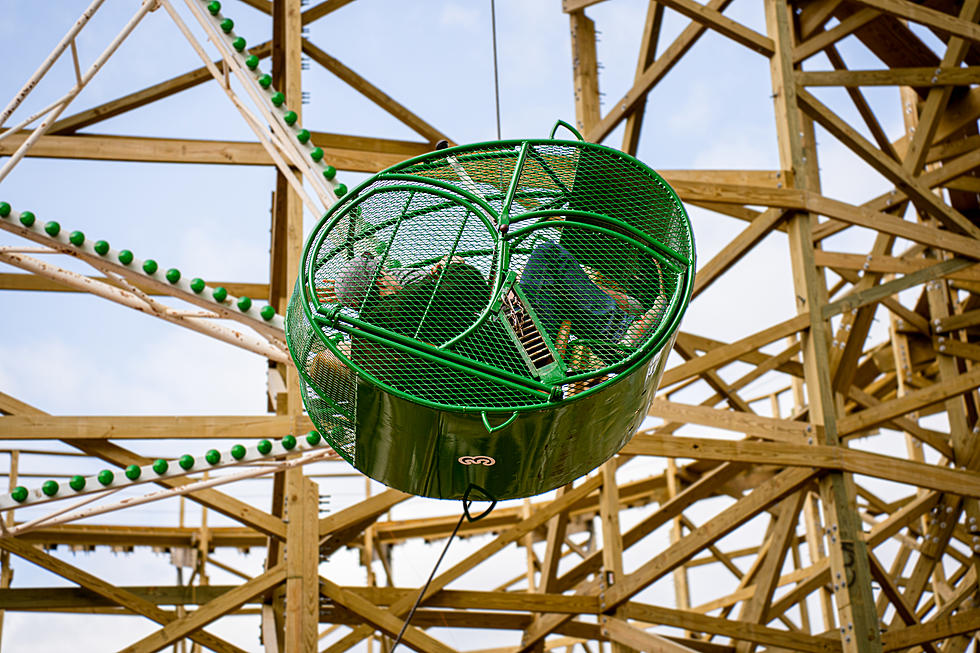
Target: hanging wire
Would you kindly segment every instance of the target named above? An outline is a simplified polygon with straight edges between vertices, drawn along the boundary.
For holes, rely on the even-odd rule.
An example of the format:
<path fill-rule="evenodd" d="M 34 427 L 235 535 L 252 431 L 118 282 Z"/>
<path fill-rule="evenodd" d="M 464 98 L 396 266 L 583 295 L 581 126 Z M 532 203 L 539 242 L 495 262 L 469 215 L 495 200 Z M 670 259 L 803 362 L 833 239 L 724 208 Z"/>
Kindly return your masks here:
<path fill-rule="evenodd" d="M 405 619 L 399 633 L 388 653 L 393 653 L 399 644 L 412 618 L 435 575 L 438 568 L 465 519 L 472 523 L 486 517 L 496 506 L 497 501 L 491 497 L 487 491 L 481 487 L 471 483 L 464 494 L 463 501 L 463 511 L 443 550 L 435 564 L 426 583 L 421 589 L 412 607 Z M 476 516 L 470 515 L 469 508 L 471 504 L 470 494 L 473 490 L 477 490 L 486 498 L 491 501 L 490 506 L 483 512 Z"/>
<path fill-rule="evenodd" d="M 495 11 L 495 0 L 490 0 L 491 18 L 493 61 L 494 83 L 494 94 L 496 110 L 496 118 L 497 140 L 501 140 L 501 129 L 498 68 L 497 43 Z"/>

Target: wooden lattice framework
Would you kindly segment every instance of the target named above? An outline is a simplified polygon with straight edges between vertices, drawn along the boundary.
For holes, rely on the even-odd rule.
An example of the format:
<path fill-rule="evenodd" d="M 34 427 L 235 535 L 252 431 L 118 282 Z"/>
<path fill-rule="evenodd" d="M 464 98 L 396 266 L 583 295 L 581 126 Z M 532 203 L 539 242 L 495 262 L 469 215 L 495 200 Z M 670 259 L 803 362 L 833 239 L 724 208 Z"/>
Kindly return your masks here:
<path fill-rule="evenodd" d="M 736 237 L 700 264 L 694 300 L 766 238 L 779 238 L 789 249 L 796 301 L 786 319 L 731 342 L 722 319 L 711 334 L 681 333 L 652 413 L 661 423 L 640 432 L 614 460 L 553 496 L 503 508 L 459 531 L 480 546 L 438 572 L 404 636 L 404 645 L 423 651 L 453 650 L 429 627 L 509 631 L 504 651 L 567 648 L 662 651 L 966 651 L 980 626 L 980 449 L 978 435 L 980 368 L 980 131 L 980 2 L 881 0 L 764 0 L 764 34 L 723 14 L 729 0 L 651 0 L 632 88 L 601 113 L 594 24 L 586 10 L 600 0 L 563 0 L 570 23 L 577 121 L 586 138 L 636 153 L 648 95 L 709 29 L 758 54 L 769 62 L 780 169 L 664 172 L 686 203 L 745 224 Z M 125 650 L 153 651 L 186 638 L 217 651 L 242 650 L 208 632 L 207 625 L 244 609 L 260 613 L 265 650 L 310 651 L 391 644 L 414 600 L 418 588 L 389 586 L 370 569 L 364 586 L 345 585 L 318 574 L 318 560 L 350 546 L 391 573 L 392 550 L 414 540 L 445 540 L 457 517 L 378 520 L 409 497 L 391 489 L 321 518 L 317 512 L 318 489 L 300 466 L 285 462 L 276 471 L 266 507 L 249 505 L 227 488 L 191 486 L 187 498 L 239 522 L 237 527 L 194 528 L 57 525 L 29 527 L 4 519 L 0 608 L 141 614 L 162 628 Z M 151 462 L 129 450 L 120 438 L 276 438 L 308 429 L 280 329 L 137 271 L 110 266 L 8 218 L 0 228 L 94 264 L 106 277 L 87 278 L 10 248 L 0 248 L 0 260 L 32 273 L 0 273 L 0 290 L 86 291 L 248 349 L 271 360 L 267 417 L 57 417 L 0 393 L 0 438 L 55 439 L 118 467 Z M 265 296 L 281 312 L 297 268 L 304 203 L 332 202 L 332 185 L 309 197 L 288 176 L 307 172 L 296 151 L 269 135 L 267 145 L 92 135 L 101 121 L 235 71 L 230 58 L 87 110 L 52 119 L 46 133 L 14 132 L 0 142 L 2 155 L 29 141 L 27 156 L 174 162 L 233 161 L 281 165 L 272 213 L 272 260 L 268 285 L 223 283 L 231 295 Z M 428 148 L 446 136 L 305 38 L 302 28 L 352 1 L 326 0 L 302 9 L 299 0 L 245 0 L 273 17 L 273 39 L 251 51 L 273 59 L 274 86 L 298 107 L 303 52 L 418 132 L 418 143 L 313 132 L 312 139 L 339 170 L 373 171 Z M 265 547 L 267 571 L 236 586 L 120 587 L 45 549 L 59 545 L 197 548 L 202 570 L 221 547 Z M 818 135 L 840 142 L 894 188 L 854 204 L 821 194 Z M 11 588 L 10 556 L 18 556 L 62 576 L 81 589 Z M 889 134 L 861 86 L 900 86 L 905 133 Z M 858 41 L 886 65 L 880 70 L 848 70 L 837 44 Z M 645 457 L 666 457 L 664 473 L 617 483 L 617 470 Z M 817 97 L 819 86 L 843 87 L 860 122 L 853 124 Z M 907 456 L 863 450 L 856 445 L 873 434 L 907 443 Z M 833 235 L 861 229 L 874 235 L 870 250 L 837 250 Z M 669 43 L 659 43 L 666 9 L 692 21 Z M 771 396 L 745 398 L 743 389 L 762 378 L 783 380 Z M 490 567 L 496 584 L 480 587 L 456 579 L 471 570 Z M 527 567 L 500 569 L 500 553 L 524 547 Z M 160 293 L 197 303 L 199 311 L 170 310 L 153 298 Z M 890 323 L 886 342 L 868 338 L 875 318 Z M 669 544 L 656 548 L 647 535 L 669 529 Z M 159 483 L 175 492 L 194 481 L 178 478 Z M 876 480 L 890 481 L 887 495 L 873 490 Z M 624 122 L 623 143 L 607 142 Z M 166 0 L 142 7 L 172 11 Z M 705 437 L 705 427 L 730 433 Z M 258 125 L 269 116 L 247 113 Z"/>

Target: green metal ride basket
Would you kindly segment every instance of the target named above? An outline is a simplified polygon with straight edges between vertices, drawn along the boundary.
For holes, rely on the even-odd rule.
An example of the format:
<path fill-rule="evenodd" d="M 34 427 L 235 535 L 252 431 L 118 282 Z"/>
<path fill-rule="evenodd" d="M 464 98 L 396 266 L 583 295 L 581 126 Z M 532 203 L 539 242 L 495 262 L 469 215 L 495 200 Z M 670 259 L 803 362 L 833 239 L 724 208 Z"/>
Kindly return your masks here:
<path fill-rule="evenodd" d="M 492 499 L 522 498 L 562 486 L 605 462 L 627 442 L 647 413 L 693 287 L 695 257 L 691 224 L 677 195 L 657 173 L 629 155 L 596 144 L 550 139 L 488 142 L 433 151 L 376 174 L 335 204 L 310 235 L 286 318 L 287 343 L 299 372 L 304 402 L 313 423 L 335 450 L 361 472 L 384 484 L 419 496 L 459 499 L 473 486 Z"/>

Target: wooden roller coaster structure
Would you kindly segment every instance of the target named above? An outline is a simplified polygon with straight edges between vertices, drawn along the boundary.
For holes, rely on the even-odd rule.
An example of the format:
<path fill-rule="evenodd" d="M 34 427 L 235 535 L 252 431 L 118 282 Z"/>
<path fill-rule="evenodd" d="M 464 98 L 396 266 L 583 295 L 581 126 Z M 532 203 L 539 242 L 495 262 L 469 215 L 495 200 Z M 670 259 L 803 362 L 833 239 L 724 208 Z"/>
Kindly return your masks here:
<path fill-rule="evenodd" d="M 595 22 L 623 0 L 562 0 L 570 29 L 577 126 L 587 140 L 638 153 L 647 104 L 688 54 L 722 41 L 754 52 L 770 76 L 778 168 L 660 171 L 694 214 L 694 229 L 723 220 L 734 237 L 700 257 L 692 307 L 715 300 L 719 316 L 709 333 L 680 332 L 647 424 L 618 455 L 595 472 L 549 495 L 503 506 L 460 530 L 466 551 L 435 574 L 401 644 L 417 650 L 570 651 L 976 651 L 980 617 L 980 130 L 980 3 L 976 0 L 759 0 L 765 17 L 755 28 L 724 13 L 730 0 L 650 0 L 631 88 L 601 108 Z M 75 38 L 104 2 L 95 0 L 22 90 L 6 105 L 0 128 L 0 229 L 32 243 L 0 246 L 0 291 L 86 292 L 252 352 L 269 361 L 268 414 L 259 416 L 54 416 L 17 398 L 16 387 L 0 393 L 0 438 L 8 440 L 9 486 L 31 488 L 21 509 L 8 499 L 0 536 L 0 611 L 45 611 L 52 629 L 64 612 L 109 614 L 154 624 L 127 652 L 200 647 L 221 651 L 388 650 L 422 584 L 406 585 L 396 566 L 420 543 L 447 539 L 458 517 L 457 504 L 445 503 L 443 516 L 414 517 L 412 497 L 396 490 L 375 491 L 325 515 L 319 512 L 318 473 L 332 453 L 304 435 L 310 428 L 284 345 L 281 316 L 300 264 L 304 210 L 315 218 L 336 200 L 345 171 L 373 172 L 433 148 L 445 135 L 306 37 L 305 25 L 341 19 L 350 0 L 242 0 L 220 8 L 199 0 L 146 0 L 89 69 L 80 67 Z M 27 212 L 30 197 L 7 197 L 2 181 L 23 158 L 276 166 L 268 283 L 197 282 Z M 197 69 L 81 111 L 67 107 L 150 11 L 168 15 L 204 62 Z M 255 133 L 252 143 L 100 134 L 100 123 L 202 84 L 218 85 Z M 331 72 L 417 133 L 415 142 L 305 130 L 300 119 L 304 57 Z M 71 467 L 28 465 L 41 439 L 63 443 L 58 455 L 98 460 L 115 474 L 101 490 L 146 482 L 158 486 L 135 497 L 61 510 L 67 483 L 34 487 Z M 164 548 L 193 569 L 193 583 L 150 587 L 133 574 L 124 586 L 86 570 L 87 559 L 64 559 L 64 550 Z M 788 270 L 768 261 L 738 301 L 745 311 L 780 303 L 769 284 L 791 277 L 794 297 L 748 335 L 733 339 L 724 315 L 733 300 L 705 290 L 750 264 L 762 241 L 788 248 Z M 887 191 L 848 201 L 822 194 L 820 155 L 829 142 L 848 151 L 855 173 L 864 166 L 887 182 Z M 74 59 L 75 79 L 64 96 L 31 118 L 14 111 L 61 53 Z M 234 525 L 163 526 L 136 505 L 179 496 L 233 521 Z M 199 438 L 239 440 L 249 447 L 167 462 L 154 477 L 154 461 L 124 441 L 135 438 L 192 449 Z M 226 17 L 255 10 L 270 15 L 272 40 L 250 48 Z M 18 588 L 11 570 L 26 561 L 56 574 L 74 586 Z M 265 568 L 251 576 L 220 560 L 223 548 L 262 550 Z M 223 620 L 245 614 L 261 626 L 238 645 L 221 635 Z M 320 563 L 355 550 L 363 568 L 351 577 L 332 577 Z M 874 70 L 848 68 L 843 55 L 859 44 L 884 65 Z M 252 476 L 265 476 L 262 499 L 245 500 L 237 489 Z M 76 524 L 77 519 L 126 509 L 127 521 Z M 886 105 L 868 86 L 897 87 L 902 106 Z M 445 80 L 414 67 L 413 75 L 437 94 Z M 69 256 L 96 269 L 89 277 L 56 262 Z M 241 583 L 209 584 L 218 569 Z M 722 62 L 699 81 L 710 88 Z M 647 124 L 644 138 L 656 138 L 661 126 Z M 229 462 L 232 472 L 199 473 Z M 24 347 L 44 346 L 19 332 Z M 10 651 L 29 646 L 6 637 Z M 673 35 L 661 27 L 686 20 Z"/>

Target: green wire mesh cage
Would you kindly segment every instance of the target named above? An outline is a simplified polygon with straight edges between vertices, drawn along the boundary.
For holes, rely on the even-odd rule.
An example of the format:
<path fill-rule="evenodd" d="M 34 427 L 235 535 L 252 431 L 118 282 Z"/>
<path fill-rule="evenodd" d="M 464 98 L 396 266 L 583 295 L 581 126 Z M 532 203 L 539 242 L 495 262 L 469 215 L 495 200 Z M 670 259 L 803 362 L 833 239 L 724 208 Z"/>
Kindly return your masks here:
<path fill-rule="evenodd" d="M 624 445 L 646 414 L 692 289 L 695 256 L 690 222 L 676 194 L 658 174 L 625 153 L 585 142 L 545 139 L 491 142 L 439 150 L 394 166 L 372 177 L 337 203 L 315 228 L 305 247 L 300 275 L 286 317 L 287 342 L 300 374 L 304 403 L 314 424 L 341 456 L 370 477 L 406 492 L 438 498 L 461 498 L 472 484 L 496 500 L 528 496 L 561 486 L 601 464 Z"/>

